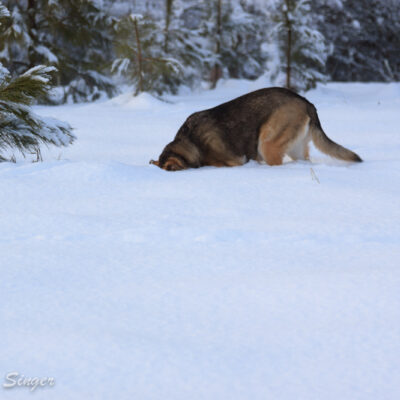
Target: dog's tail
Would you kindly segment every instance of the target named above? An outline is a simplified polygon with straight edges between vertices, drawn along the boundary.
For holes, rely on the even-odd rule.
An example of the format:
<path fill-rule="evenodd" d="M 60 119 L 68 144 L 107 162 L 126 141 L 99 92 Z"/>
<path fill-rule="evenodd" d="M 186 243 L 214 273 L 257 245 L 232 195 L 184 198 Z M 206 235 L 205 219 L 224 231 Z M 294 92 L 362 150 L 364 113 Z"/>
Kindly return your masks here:
<path fill-rule="evenodd" d="M 355 153 L 338 144 L 333 141 L 326 135 L 321 126 L 316 110 L 313 105 L 311 110 L 309 110 L 311 115 L 310 127 L 310 131 L 313 142 L 318 149 L 324 153 L 341 160 L 353 162 L 362 162 L 362 159 Z"/>

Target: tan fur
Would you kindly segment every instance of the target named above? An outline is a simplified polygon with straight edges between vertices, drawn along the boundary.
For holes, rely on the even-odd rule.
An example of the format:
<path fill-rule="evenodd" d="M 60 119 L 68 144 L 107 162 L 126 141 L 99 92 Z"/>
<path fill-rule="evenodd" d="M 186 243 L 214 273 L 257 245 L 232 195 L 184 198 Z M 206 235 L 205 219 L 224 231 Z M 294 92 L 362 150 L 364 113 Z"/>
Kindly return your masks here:
<path fill-rule="evenodd" d="M 170 157 L 166 163 L 164 164 L 162 168 L 169 171 L 176 171 L 181 170 L 187 168 L 182 164 L 181 160 L 180 160 L 175 157 Z"/>
<path fill-rule="evenodd" d="M 229 150 L 223 140 L 220 136 L 219 133 L 211 130 L 207 130 L 200 135 L 201 139 L 208 150 L 205 152 L 205 156 L 203 161 L 204 165 L 222 167 L 231 167 L 236 166 L 243 165 L 245 161 L 245 158 L 236 156 Z"/>
<path fill-rule="evenodd" d="M 278 108 L 271 116 L 265 124 L 261 125 L 258 143 L 258 149 L 259 155 L 258 159 L 263 159 L 268 165 L 281 165 L 284 155 L 287 154 L 293 159 L 306 159 L 308 156 L 308 146 L 309 138 L 308 131 L 310 118 L 307 114 L 306 109 L 303 103 L 299 101 L 293 101 Z"/>
<path fill-rule="evenodd" d="M 361 158 L 355 153 L 351 151 L 336 143 L 326 136 L 322 129 L 320 129 L 317 127 L 311 127 L 310 132 L 313 142 L 318 149 L 324 153 L 341 160 L 352 162 L 360 162 Z"/>
<path fill-rule="evenodd" d="M 180 155 L 190 162 L 194 162 L 200 158 L 200 154 L 198 148 L 192 143 L 188 141 L 184 141 L 180 142 L 174 146 L 174 151 L 175 149 L 176 153 Z"/>
<path fill-rule="evenodd" d="M 303 150 L 304 160 L 308 160 L 310 159 L 309 154 L 309 146 L 308 142 L 304 144 Z"/>
<path fill-rule="evenodd" d="M 214 158 L 208 158 L 208 159 L 204 161 L 204 165 L 220 167 L 230 167 L 239 166 L 244 164 L 246 160 L 242 157 L 234 157 L 236 158 L 222 160 Z"/>
<path fill-rule="evenodd" d="M 218 133 L 212 130 L 207 130 L 199 135 L 201 138 L 205 146 L 207 146 L 213 153 L 218 154 L 222 154 L 226 152 L 226 147 L 224 143 L 220 137 Z"/>
<path fill-rule="evenodd" d="M 229 159 L 225 161 L 226 166 L 231 167 L 244 165 L 243 164 L 247 162 L 246 157 L 236 157 L 230 160 Z"/>
<path fill-rule="evenodd" d="M 284 149 L 272 141 L 265 141 L 261 144 L 260 149 L 261 155 L 263 159 L 267 164 L 272 166 L 275 165 L 281 165 L 283 160 L 284 153 Z"/>

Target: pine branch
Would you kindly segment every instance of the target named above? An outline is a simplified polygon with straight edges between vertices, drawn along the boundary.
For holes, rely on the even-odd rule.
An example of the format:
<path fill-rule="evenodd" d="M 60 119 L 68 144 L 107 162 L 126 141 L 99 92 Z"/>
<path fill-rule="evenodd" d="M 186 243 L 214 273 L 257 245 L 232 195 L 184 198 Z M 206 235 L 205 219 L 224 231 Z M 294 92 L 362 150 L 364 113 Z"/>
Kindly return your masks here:
<path fill-rule="evenodd" d="M 30 107 L 39 97 L 47 95 L 51 88 L 50 79 L 50 73 L 56 69 L 53 67 L 39 66 L 32 68 L 17 78 L 11 79 L 8 71 L 0 65 L 0 148 L 5 149 L 18 149 L 23 155 L 27 152 L 40 152 L 40 145 L 44 145 L 66 146 L 72 143 L 75 138 L 72 133 L 72 129 L 69 124 L 50 118 L 41 117 L 32 112 Z"/>
<path fill-rule="evenodd" d="M 6 76 L 0 84 L 0 100 L 29 105 L 33 103 L 37 99 L 46 95 L 51 88 L 50 81 L 51 78 L 49 73 L 57 69 L 54 67 L 38 66 L 33 68 L 16 78 L 11 80 L 9 76 Z"/>

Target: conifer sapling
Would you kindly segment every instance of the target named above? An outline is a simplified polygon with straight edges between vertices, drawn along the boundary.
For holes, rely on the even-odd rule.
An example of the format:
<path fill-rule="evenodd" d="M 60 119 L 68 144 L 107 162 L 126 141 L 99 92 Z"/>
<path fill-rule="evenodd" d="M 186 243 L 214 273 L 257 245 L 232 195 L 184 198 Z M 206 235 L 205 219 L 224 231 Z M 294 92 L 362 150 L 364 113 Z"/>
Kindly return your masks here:
<path fill-rule="evenodd" d="M 9 71 L 0 64 L 0 151 L 17 149 L 24 155 L 27 153 L 39 153 L 40 145 L 44 145 L 66 146 L 72 143 L 75 138 L 70 125 L 52 118 L 44 117 L 39 116 L 32 111 L 30 106 L 39 98 L 46 95 L 51 88 L 50 81 L 51 78 L 50 73 L 54 71 L 56 67 L 48 67 L 41 65 L 30 69 L 23 74 L 15 78 L 11 78 Z M 1 155 L 1 160 L 6 160 Z"/>

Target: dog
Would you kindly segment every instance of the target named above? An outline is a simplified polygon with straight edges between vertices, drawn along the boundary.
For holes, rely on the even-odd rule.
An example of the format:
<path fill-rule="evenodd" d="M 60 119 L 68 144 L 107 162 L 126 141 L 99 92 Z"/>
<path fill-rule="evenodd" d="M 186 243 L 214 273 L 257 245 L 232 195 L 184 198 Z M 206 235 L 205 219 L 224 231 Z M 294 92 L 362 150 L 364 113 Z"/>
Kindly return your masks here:
<path fill-rule="evenodd" d="M 288 155 L 293 160 L 309 160 L 309 144 L 311 140 L 320 151 L 338 159 L 351 162 L 361 162 L 362 160 L 357 154 L 332 141 L 324 132 L 320 123 L 315 106 L 303 97 L 285 88 L 274 87 L 257 90 L 210 109 L 191 114 L 178 131 L 173 141 L 165 147 L 157 161 L 151 160 L 150 163 L 168 171 L 175 171 L 205 166 L 230 167 L 242 165 L 249 160 L 256 160 L 272 166 L 282 164 L 284 155 Z"/>

